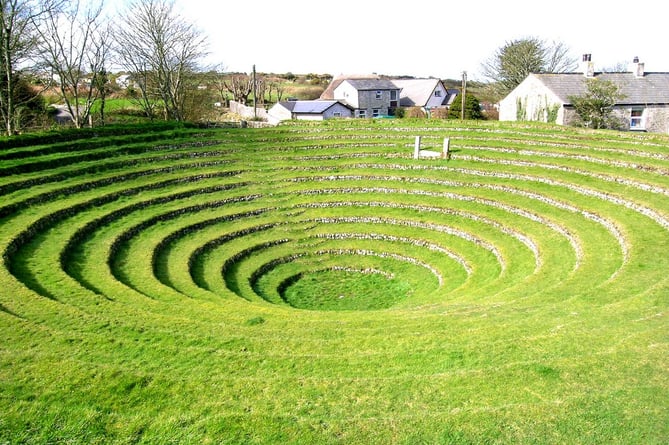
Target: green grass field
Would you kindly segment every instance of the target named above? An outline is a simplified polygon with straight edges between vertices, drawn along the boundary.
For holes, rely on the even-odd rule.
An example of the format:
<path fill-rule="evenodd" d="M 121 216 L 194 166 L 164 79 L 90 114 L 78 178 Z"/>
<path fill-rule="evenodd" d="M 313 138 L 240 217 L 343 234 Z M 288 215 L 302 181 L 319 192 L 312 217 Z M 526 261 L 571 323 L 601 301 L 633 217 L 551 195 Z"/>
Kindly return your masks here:
<path fill-rule="evenodd" d="M 358 120 L 288 125 L 265 129 L 217 129 L 147 127 L 143 132 L 106 129 L 78 139 L 33 138 L 29 145 L 0 148 L 0 336 L 0 444 L 641 444 L 669 444 L 669 137 L 660 135 L 581 130 L 551 126 L 429 120 Z M 424 148 L 438 150 L 449 136 L 452 159 L 412 159 L 414 136 L 421 136 Z"/>

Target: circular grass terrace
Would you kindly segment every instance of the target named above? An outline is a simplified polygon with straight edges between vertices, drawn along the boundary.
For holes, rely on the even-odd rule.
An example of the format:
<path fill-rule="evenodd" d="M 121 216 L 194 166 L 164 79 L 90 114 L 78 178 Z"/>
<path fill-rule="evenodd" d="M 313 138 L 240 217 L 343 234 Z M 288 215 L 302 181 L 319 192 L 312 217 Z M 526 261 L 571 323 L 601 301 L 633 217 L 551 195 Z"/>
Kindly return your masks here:
<path fill-rule="evenodd" d="M 666 443 L 669 439 L 669 324 L 669 137 L 658 135 L 593 131 L 538 125 L 432 121 L 380 121 L 358 120 L 249 129 L 146 128 L 143 133 L 103 130 L 70 141 L 33 138 L 28 145 L 0 149 L 0 245 L 2 252 L 0 303 L 0 443 Z M 450 137 L 452 159 L 412 159 L 414 136 L 422 136 L 423 148 L 439 150 L 444 137 Z"/>

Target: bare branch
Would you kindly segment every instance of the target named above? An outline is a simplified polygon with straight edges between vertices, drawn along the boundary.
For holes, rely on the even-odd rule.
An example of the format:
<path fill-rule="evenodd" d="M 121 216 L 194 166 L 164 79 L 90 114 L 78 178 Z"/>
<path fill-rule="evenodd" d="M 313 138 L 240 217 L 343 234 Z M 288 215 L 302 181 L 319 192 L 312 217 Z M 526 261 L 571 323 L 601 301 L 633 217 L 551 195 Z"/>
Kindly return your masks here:
<path fill-rule="evenodd" d="M 234 100 L 243 104 L 246 104 L 249 96 L 253 89 L 253 81 L 251 77 L 244 75 L 235 75 L 231 77 L 229 82 L 223 82 L 225 87 L 233 96 Z"/>
<path fill-rule="evenodd" d="M 206 37 L 193 25 L 174 12 L 172 0 L 151 0 L 141 1 L 137 0 L 130 3 L 113 33 L 120 64 L 135 77 L 141 92 L 141 103 L 148 115 L 152 114 L 156 99 L 162 103 L 165 119 L 183 120 L 185 99 L 193 73 L 198 69 L 197 63 L 205 54 L 207 43 Z"/>
<path fill-rule="evenodd" d="M 60 7 L 61 1 L 47 0 L 39 2 L 34 0 L 0 0 L 0 115 L 5 133 L 11 135 L 15 133 L 20 123 L 20 110 L 28 105 L 18 96 L 17 89 L 22 76 L 21 71 L 34 53 L 37 45 L 37 37 L 34 25 L 36 20 L 43 15 Z"/>
<path fill-rule="evenodd" d="M 93 85 L 92 76 L 103 67 L 106 61 L 107 53 L 104 37 L 99 29 L 103 4 L 101 0 L 97 3 L 89 3 L 87 7 L 82 8 L 79 0 L 75 0 L 60 10 L 52 10 L 42 16 L 36 27 L 40 36 L 39 53 L 41 61 L 57 80 L 61 97 L 70 114 L 73 124 L 78 128 L 90 123 L 90 111 L 97 97 L 97 92 Z"/>

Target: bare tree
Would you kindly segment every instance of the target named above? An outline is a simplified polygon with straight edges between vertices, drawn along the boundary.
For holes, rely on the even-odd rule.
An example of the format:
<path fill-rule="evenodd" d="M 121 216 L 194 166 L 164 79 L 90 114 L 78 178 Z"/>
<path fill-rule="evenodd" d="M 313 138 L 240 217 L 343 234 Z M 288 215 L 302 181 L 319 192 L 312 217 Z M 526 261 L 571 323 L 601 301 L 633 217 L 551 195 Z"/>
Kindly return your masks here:
<path fill-rule="evenodd" d="M 159 95 L 155 90 L 155 76 L 149 65 L 148 60 L 144 59 L 136 59 L 129 57 L 123 63 L 125 70 L 129 72 L 134 83 L 138 88 L 138 93 L 133 93 L 132 99 L 140 106 L 144 113 L 149 119 L 153 120 L 157 114 Z M 122 53 L 117 51 L 123 58 Z"/>
<path fill-rule="evenodd" d="M 91 109 L 97 97 L 94 76 L 103 70 L 106 62 L 108 47 L 100 29 L 102 18 L 102 0 L 98 3 L 90 2 L 84 8 L 79 0 L 68 3 L 62 10 L 51 10 L 35 25 L 40 36 L 39 49 L 40 60 L 44 67 L 50 71 L 57 82 L 60 94 L 75 127 L 80 128 L 87 124 L 91 124 Z"/>
<path fill-rule="evenodd" d="M 92 81 L 92 85 L 97 91 L 100 104 L 99 111 L 100 125 L 105 126 L 105 114 L 106 100 L 111 90 L 109 80 L 109 76 L 107 71 L 105 67 L 102 67 L 100 71 L 94 73 Z"/>
<path fill-rule="evenodd" d="M 224 82 L 225 87 L 232 95 L 234 100 L 243 104 L 246 104 L 249 96 L 253 90 L 253 80 L 250 76 L 246 75 L 232 75 L 228 82 Z"/>
<path fill-rule="evenodd" d="M 260 105 L 264 105 L 265 101 L 265 96 L 267 89 L 267 83 L 264 77 L 260 76 L 257 76 L 255 86 L 254 92 L 256 97 L 256 102 Z"/>
<path fill-rule="evenodd" d="M 267 89 L 266 93 L 267 97 L 265 100 L 267 103 L 271 103 L 272 102 L 272 98 L 273 90 L 275 89 L 276 83 L 274 82 L 267 82 Z"/>
<path fill-rule="evenodd" d="M 602 72 L 611 73 L 616 73 L 627 72 L 628 68 L 627 63 L 623 61 L 619 61 L 612 65 L 608 66 L 602 67 L 600 71 Z"/>
<path fill-rule="evenodd" d="M 189 88 L 194 87 L 194 74 L 198 68 L 198 62 L 206 54 L 207 38 L 195 26 L 184 19 L 174 11 L 174 2 L 170 0 L 133 0 L 122 15 L 113 33 L 120 64 L 132 74 L 139 87 L 141 96 L 141 104 L 147 114 L 151 116 L 155 113 L 155 101 L 161 102 L 165 119 L 184 120 L 185 115 L 184 108 Z"/>
<path fill-rule="evenodd" d="M 35 51 L 37 42 L 34 25 L 35 20 L 43 14 L 54 9 L 57 5 L 57 1 L 9 0 L 0 0 L 0 61 L 2 65 L 0 73 L 0 115 L 2 119 L 4 132 L 8 135 L 13 135 L 19 127 L 21 110 L 28 105 L 18 96 L 17 91 L 22 76 L 21 67 Z"/>
<path fill-rule="evenodd" d="M 276 84 L 275 82 L 275 87 L 277 98 L 277 102 L 280 102 L 282 99 L 283 95 L 285 91 L 285 86 L 284 88 L 283 84 L 277 82 Z"/>
<path fill-rule="evenodd" d="M 93 53 L 97 55 L 90 64 L 90 76 L 91 74 L 90 84 L 91 90 L 95 92 L 96 99 L 100 101 L 100 122 L 103 126 L 105 122 L 105 112 L 106 100 L 111 88 L 109 77 L 106 65 L 109 61 L 111 49 L 110 37 L 111 27 L 107 20 L 105 24 L 96 31 L 96 38 L 92 41 L 94 48 Z M 89 119 L 92 124 L 92 116 L 89 109 Z M 97 61 L 97 63 L 92 62 Z"/>
<path fill-rule="evenodd" d="M 281 83 L 274 81 L 268 81 L 267 84 L 267 88 L 265 93 L 267 97 L 266 100 L 267 103 L 272 103 L 273 95 L 277 97 L 276 102 L 280 102 L 282 98 L 283 94 L 285 90 Z"/>
<path fill-rule="evenodd" d="M 224 69 L 222 66 L 218 66 L 216 69 L 210 72 L 210 76 L 209 85 L 216 93 L 217 97 L 222 104 L 227 107 L 229 105 L 228 102 L 227 88 L 225 86 L 225 78 Z"/>
<path fill-rule="evenodd" d="M 563 73 L 573 71 L 577 66 L 577 61 L 569 55 L 570 51 L 569 47 L 562 42 L 553 41 L 552 44 L 545 44 L 543 48 L 544 50 L 544 58 L 545 64 L 543 68 L 544 71 L 550 73 Z"/>

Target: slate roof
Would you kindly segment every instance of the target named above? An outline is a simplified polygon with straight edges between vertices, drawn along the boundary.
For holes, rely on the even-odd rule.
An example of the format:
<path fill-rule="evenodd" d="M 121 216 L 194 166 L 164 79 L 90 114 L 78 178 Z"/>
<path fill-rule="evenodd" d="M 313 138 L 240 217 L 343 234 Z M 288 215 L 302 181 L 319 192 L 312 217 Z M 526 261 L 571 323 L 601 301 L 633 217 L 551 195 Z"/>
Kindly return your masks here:
<path fill-rule="evenodd" d="M 402 90 L 400 97 L 400 105 L 405 107 L 420 106 L 425 106 L 431 97 L 439 82 L 439 79 L 398 79 L 393 81 L 393 83 Z"/>
<path fill-rule="evenodd" d="M 294 113 L 303 114 L 321 114 L 334 105 L 338 103 L 347 107 L 350 108 L 349 106 L 338 101 L 334 100 L 300 100 L 296 101 L 283 101 L 279 103 L 284 107 Z"/>
<path fill-rule="evenodd" d="M 636 77 L 634 73 L 596 73 L 594 78 L 610 81 L 617 85 L 624 96 L 617 105 L 633 105 L 637 104 L 652 105 L 669 105 L 669 73 L 651 72 L 645 73 L 643 77 Z M 566 104 L 572 104 L 568 97 L 582 95 L 586 90 L 586 77 L 581 73 L 573 73 L 547 74 L 532 74 L 554 93 Z"/>
<path fill-rule="evenodd" d="M 398 90 L 399 88 L 391 80 L 381 79 L 345 79 L 349 83 L 359 91 L 380 90 Z"/>
<path fill-rule="evenodd" d="M 450 106 L 454 101 L 456 97 L 460 94 L 460 90 L 458 89 L 447 89 L 447 95 L 443 102 L 442 101 L 442 105 Z"/>
<path fill-rule="evenodd" d="M 375 74 L 354 74 L 350 75 L 342 75 L 338 76 L 332 80 L 324 92 L 321 94 L 320 99 L 325 100 L 330 100 L 334 99 L 334 91 L 344 80 L 353 79 L 379 79 L 380 77 Z"/>

